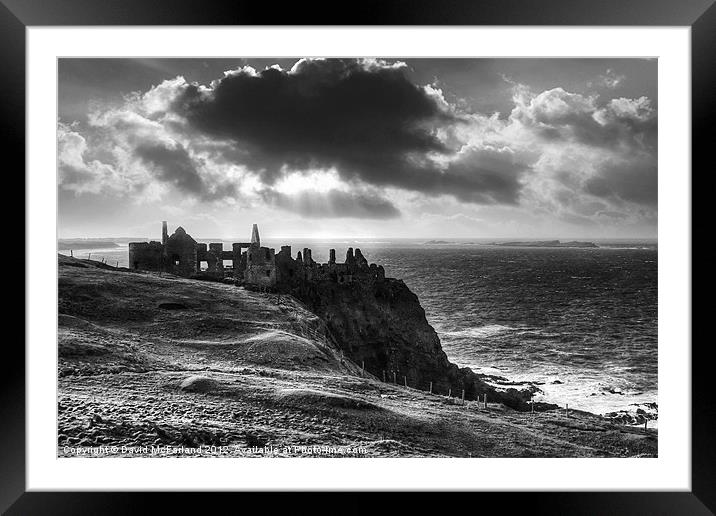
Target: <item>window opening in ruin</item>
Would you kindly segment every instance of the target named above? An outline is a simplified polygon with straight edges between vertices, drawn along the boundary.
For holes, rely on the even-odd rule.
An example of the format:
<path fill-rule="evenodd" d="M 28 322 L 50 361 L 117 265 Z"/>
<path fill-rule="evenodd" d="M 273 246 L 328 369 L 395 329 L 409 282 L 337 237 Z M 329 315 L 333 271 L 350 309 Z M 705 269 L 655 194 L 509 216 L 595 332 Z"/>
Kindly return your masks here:
<path fill-rule="evenodd" d="M 180 256 L 175 254 L 172 257 L 172 261 L 175 266 L 181 265 L 180 264 Z"/>

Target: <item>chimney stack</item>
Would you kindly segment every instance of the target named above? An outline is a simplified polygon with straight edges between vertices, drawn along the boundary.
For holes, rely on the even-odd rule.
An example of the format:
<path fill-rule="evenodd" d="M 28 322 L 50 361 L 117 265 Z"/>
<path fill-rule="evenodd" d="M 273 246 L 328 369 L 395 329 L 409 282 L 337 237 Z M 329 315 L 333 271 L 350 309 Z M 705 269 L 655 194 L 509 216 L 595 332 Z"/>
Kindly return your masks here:
<path fill-rule="evenodd" d="M 251 242 L 252 246 L 255 245 L 256 247 L 260 247 L 260 240 L 258 228 L 257 224 L 253 224 Z"/>

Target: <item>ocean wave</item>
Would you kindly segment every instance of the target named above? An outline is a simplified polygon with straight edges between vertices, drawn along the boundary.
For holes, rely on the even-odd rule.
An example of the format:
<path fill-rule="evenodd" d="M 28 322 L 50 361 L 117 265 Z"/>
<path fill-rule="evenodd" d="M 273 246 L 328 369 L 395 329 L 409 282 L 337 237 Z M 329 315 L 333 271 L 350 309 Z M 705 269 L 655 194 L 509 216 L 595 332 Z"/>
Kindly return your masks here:
<path fill-rule="evenodd" d="M 510 382 L 531 382 L 542 390 L 537 400 L 601 414 L 619 411 L 636 412 L 635 403 L 651 403 L 657 400 L 657 246 L 651 241 L 610 241 L 598 242 L 602 249 L 586 251 L 577 249 L 543 250 L 484 246 L 425 246 L 421 249 L 384 251 L 384 257 L 390 259 L 392 274 L 405 278 L 421 301 L 429 321 L 436 328 L 444 349 L 451 361 L 485 375 L 505 378 Z M 436 275 L 425 271 L 440 271 Z"/>
<path fill-rule="evenodd" d="M 592 372 L 565 366 L 526 371 L 516 367 L 495 366 L 489 367 L 481 367 L 477 364 L 471 364 L 474 371 L 485 376 L 484 381 L 498 389 L 505 389 L 514 386 L 520 388 L 531 386 L 537 387 L 534 396 L 534 401 L 547 402 L 604 415 L 623 417 L 625 424 L 630 424 L 631 418 L 642 423 L 641 416 L 648 412 L 649 426 L 654 427 L 658 418 L 658 411 L 656 407 L 657 393 L 655 389 L 641 389 L 632 383 L 621 378 L 609 377 L 597 372 Z M 515 362 L 511 360 L 511 365 L 516 366 Z"/>
<path fill-rule="evenodd" d="M 483 326 L 471 327 L 464 329 L 452 331 L 438 331 L 439 335 L 454 338 L 485 338 L 515 330 L 515 328 L 497 324 L 489 324 Z"/>

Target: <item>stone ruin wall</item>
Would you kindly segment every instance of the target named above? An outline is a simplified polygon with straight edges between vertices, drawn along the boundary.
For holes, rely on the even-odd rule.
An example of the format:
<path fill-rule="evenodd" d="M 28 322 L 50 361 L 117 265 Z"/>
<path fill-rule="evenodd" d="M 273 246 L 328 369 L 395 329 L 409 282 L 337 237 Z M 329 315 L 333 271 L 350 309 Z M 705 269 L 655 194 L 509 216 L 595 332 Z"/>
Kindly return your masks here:
<path fill-rule="evenodd" d="M 370 284 L 385 279 L 384 267 L 369 263 L 359 249 L 348 248 L 344 263 L 337 263 L 335 248 L 329 251 L 328 263 L 319 263 L 313 260 L 311 249 L 306 248 L 298 252 L 295 260 L 291 255 L 291 246 L 282 246 L 280 252 L 276 254 L 274 249 L 261 246 L 257 226 L 253 226 L 251 243 L 233 243 L 231 250 L 224 250 L 222 243 L 198 243 L 179 226 L 171 236 L 167 236 L 166 223 L 162 224 L 162 242 L 135 242 L 129 244 L 129 268 L 152 271 L 164 271 L 186 277 L 198 275 L 220 279 L 233 277 L 235 281 L 262 288 L 292 288 L 305 286 L 313 282 L 329 281 L 344 285 L 356 283 Z M 231 270 L 224 266 L 224 260 L 232 262 Z M 203 262 L 207 263 L 206 270 L 202 271 Z"/>
<path fill-rule="evenodd" d="M 165 255 L 167 259 L 167 271 L 177 275 L 187 277 L 193 275 L 197 270 L 197 249 L 198 243 L 180 227 L 168 238 L 165 248 Z"/>
<path fill-rule="evenodd" d="M 257 246 L 250 246 L 246 252 L 246 267 L 244 271 L 244 281 L 249 284 L 261 287 L 270 287 L 276 284 L 277 280 L 277 273 L 275 255 L 274 249 Z"/>
<path fill-rule="evenodd" d="M 129 243 L 129 267 L 133 269 L 153 271 L 161 271 L 163 268 L 163 259 L 164 247 L 160 242 L 154 241 L 149 242 L 137 242 Z"/>
<path fill-rule="evenodd" d="M 196 272 L 211 276 L 218 278 L 230 277 L 234 277 L 237 273 L 241 276 L 246 267 L 246 253 L 241 250 L 247 248 L 252 244 L 246 243 L 232 243 L 232 250 L 223 250 L 223 243 L 199 243 L 197 246 L 197 261 Z M 231 261 L 230 267 L 224 265 L 224 261 Z M 202 271 L 202 263 L 206 261 L 206 269 Z"/>
<path fill-rule="evenodd" d="M 336 262 L 335 248 L 329 251 L 329 262 L 321 264 L 313 260 L 311 249 L 305 248 L 297 253 L 296 259 L 291 258 L 291 246 L 282 246 L 281 251 L 276 255 L 277 283 L 281 285 L 294 285 L 305 283 L 324 281 L 329 281 L 341 284 L 351 284 L 356 282 L 365 283 L 371 283 L 385 279 L 385 272 L 383 267 L 375 264 L 370 264 L 359 249 L 348 248 L 345 263 Z"/>

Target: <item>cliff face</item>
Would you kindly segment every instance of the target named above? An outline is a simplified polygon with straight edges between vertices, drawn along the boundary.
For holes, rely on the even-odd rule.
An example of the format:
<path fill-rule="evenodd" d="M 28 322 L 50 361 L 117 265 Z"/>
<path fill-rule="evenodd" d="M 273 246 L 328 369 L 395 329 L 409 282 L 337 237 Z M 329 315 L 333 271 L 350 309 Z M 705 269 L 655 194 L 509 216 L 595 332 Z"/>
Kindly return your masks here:
<path fill-rule="evenodd" d="M 496 391 L 469 368 L 461 368 L 450 362 L 442 348 L 438 335 L 429 323 L 417 297 L 401 280 L 389 278 L 383 280 L 342 284 L 330 281 L 311 282 L 289 289 L 290 293 L 307 304 L 310 309 L 325 321 L 331 334 L 345 354 L 358 365 L 365 364 L 365 370 L 379 379 L 402 384 L 407 380 L 408 386 L 427 391 L 432 381 L 434 393 L 447 394 L 450 388 L 453 396 L 460 396 L 463 388 L 467 399 L 474 400 L 487 394 L 489 401 L 500 401 L 511 407 L 525 410 L 532 393 L 526 390 Z"/>

